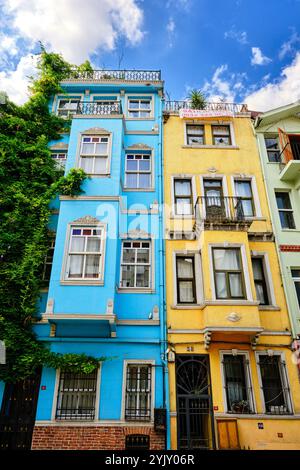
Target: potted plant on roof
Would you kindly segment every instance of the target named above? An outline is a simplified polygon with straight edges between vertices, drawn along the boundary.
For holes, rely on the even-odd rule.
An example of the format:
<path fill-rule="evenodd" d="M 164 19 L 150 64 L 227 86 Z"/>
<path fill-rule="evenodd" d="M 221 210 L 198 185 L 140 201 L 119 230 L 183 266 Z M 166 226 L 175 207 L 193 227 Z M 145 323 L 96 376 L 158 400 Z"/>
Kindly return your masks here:
<path fill-rule="evenodd" d="M 203 92 L 199 89 L 193 89 L 189 92 L 188 99 L 190 103 L 191 109 L 194 109 L 201 110 L 205 109 L 207 103 L 206 101 L 206 97 Z"/>

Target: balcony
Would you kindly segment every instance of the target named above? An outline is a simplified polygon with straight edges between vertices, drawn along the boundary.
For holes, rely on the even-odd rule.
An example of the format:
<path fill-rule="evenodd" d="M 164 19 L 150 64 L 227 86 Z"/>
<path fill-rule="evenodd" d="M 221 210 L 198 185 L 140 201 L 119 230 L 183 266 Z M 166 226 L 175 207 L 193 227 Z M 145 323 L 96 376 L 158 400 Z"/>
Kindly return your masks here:
<path fill-rule="evenodd" d="M 287 145 L 289 147 L 288 152 L 283 152 L 283 157 L 280 170 L 280 180 L 286 182 L 292 183 L 296 183 L 300 181 L 300 138 L 294 138 L 291 136 Z M 290 157 L 286 159 L 286 155 Z"/>
<path fill-rule="evenodd" d="M 81 72 L 75 71 L 66 79 L 62 80 L 62 82 L 67 82 L 72 81 L 78 82 L 82 81 L 105 82 L 113 81 L 114 82 L 161 82 L 161 70 L 94 70 L 92 71 L 85 71 Z"/>
<path fill-rule="evenodd" d="M 195 206 L 195 231 L 207 230 L 236 230 L 247 231 L 252 222 L 245 217 L 241 198 L 237 197 L 220 197 L 202 196 L 197 198 Z"/>
<path fill-rule="evenodd" d="M 103 116 L 122 115 L 122 106 L 120 101 L 116 101 L 114 102 L 107 102 L 109 103 L 101 102 L 78 102 L 77 110 L 75 114 L 80 115 L 87 115 L 92 116 L 99 115 Z"/>
<path fill-rule="evenodd" d="M 246 104 L 227 103 L 223 102 L 216 103 L 212 102 L 207 102 L 205 106 L 202 111 L 209 111 L 214 112 L 223 111 L 229 112 L 234 114 L 245 113 L 249 112 Z M 164 112 L 168 114 L 169 113 L 179 113 L 180 110 L 185 109 L 191 109 L 191 102 L 187 100 L 188 101 L 165 101 Z"/>

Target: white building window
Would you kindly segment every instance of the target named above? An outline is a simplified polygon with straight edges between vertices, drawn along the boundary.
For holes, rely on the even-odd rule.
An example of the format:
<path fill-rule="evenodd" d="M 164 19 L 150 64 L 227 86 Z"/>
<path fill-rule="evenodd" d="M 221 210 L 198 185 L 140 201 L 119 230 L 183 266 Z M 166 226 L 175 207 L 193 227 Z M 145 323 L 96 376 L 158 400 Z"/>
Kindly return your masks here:
<path fill-rule="evenodd" d="M 151 394 L 152 372 L 152 366 L 149 364 L 128 364 L 126 372 L 126 385 L 125 408 L 125 420 L 142 421 L 149 421 L 151 418 Z"/>
<path fill-rule="evenodd" d="M 218 299 L 245 299 L 246 297 L 245 283 L 244 279 L 243 266 L 240 248 L 219 248 L 213 247 L 212 251 L 213 259 L 214 278 L 216 297 Z"/>
<path fill-rule="evenodd" d="M 121 270 L 121 287 L 130 288 L 150 288 L 151 284 L 151 241 L 123 241 L 122 249 Z"/>
<path fill-rule="evenodd" d="M 80 152 L 80 159 L 79 166 L 88 174 L 99 174 L 99 175 L 108 173 L 109 155 L 109 147 L 110 137 L 109 135 L 101 136 L 89 136 L 83 135 L 81 139 Z"/>
<path fill-rule="evenodd" d="M 57 111 L 57 115 L 64 118 L 68 118 L 77 113 L 78 103 L 82 100 L 78 99 L 60 99 L 58 102 Z"/>
<path fill-rule="evenodd" d="M 174 198 L 174 203 L 175 215 L 192 215 L 194 211 L 193 202 L 193 197 L 192 178 L 174 178 L 173 182 L 174 186 L 173 192 Z"/>
<path fill-rule="evenodd" d="M 152 112 L 151 99 L 128 99 L 128 116 L 132 118 L 150 118 Z"/>
<path fill-rule="evenodd" d="M 102 266 L 104 231 L 103 227 L 88 227 L 72 226 L 69 247 L 67 265 L 67 271 L 66 276 L 68 280 L 83 280 L 100 279 L 103 277 Z"/>
<path fill-rule="evenodd" d="M 62 152 L 54 151 L 56 152 L 51 152 L 51 156 L 54 161 L 55 161 L 57 168 L 62 169 L 66 168 L 65 167 L 66 162 L 67 158 L 67 152 L 65 151 L 60 151 Z"/>
<path fill-rule="evenodd" d="M 125 187 L 129 189 L 147 189 L 151 188 L 151 154 L 126 154 L 125 169 Z"/>

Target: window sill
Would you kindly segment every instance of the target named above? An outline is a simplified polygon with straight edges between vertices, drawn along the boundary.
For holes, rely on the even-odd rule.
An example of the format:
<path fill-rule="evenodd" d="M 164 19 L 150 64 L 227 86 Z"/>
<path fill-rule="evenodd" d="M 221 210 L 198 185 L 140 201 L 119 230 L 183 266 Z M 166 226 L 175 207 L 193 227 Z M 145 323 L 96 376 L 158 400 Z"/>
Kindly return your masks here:
<path fill-rule="evenodd" d="M 227 145 L 223 146 L 219 145 L 182 145 L 182 148 L 195 149 L 229 149 L 234 150 L 232 149 L 238 150 L 239 148 L 238 146 L 232 145 Z"/>
<path fill-rule="evenodd" d="M 171 307 L 170 308 L 174 310 L 200 310 L 204 309 L 205 305 L 206 304 L 177 304 L 175 305 L 171 305 Z"/>
<path fill-rule="evenodd" d="M 217 299 L 215 300 L 207 300 L 205 301 L 205 305 L 239 305 L 256 306 L 256 308 L 259 304 L 259 302 L 258 301 L 244 300 L 225 299 L 223 300 Z"/>
<path fill-rule="evenodd" d="M 117 292 L 120 293 L 125 293 L 144 294 L 150 294 L 155 293 L 155 290 L 147 288 L 139 288 L 121 287 L 116 287 Z"/>
<path fill-rule="evenodd" d="M 61 280 L 60 283 L 62 285 L 76 285 L 93 286 L 102 286 L 104 285 L 104 281 L 102 280 Z"/>
<path fill-rule="evenodd" d="M 300 419 L 300 415 L 298 414 L 294 414 L 288 413 L 284 415 L 269 414 L 265 413 L 265 414 L 261 413 L 255 414 L 256 413 L 248 414 L 244 414 L 222 413 L 217 413 L 215 412 L 214 414 L 217 419 L 220 418 L 226 418 L 231 419 L 229 418 L 244 419 L 252 419 L 256 420 L 261 419 L 295 419 L 299 420 Z"/>
<path fill-rule="evenodd" d="M 153 117 L 147 117 L 149 118 L 143 117 L 125 117 L 126 120 L 135 121 L 153 121 L 156 119 Z"/>
<path fill-rule="evenodd" d="M 266 221 L 267 219 L 266 217 L 256 216 L 248 216 L 250 217 L 245 217 L 245 220 L 254 221 Z"/>
<path fill-rule="evenodd" d="M 259 305 L 258 308 L 260 311 L 280 311 L 281 309 L 280 307 L 271 305 Z"/>
<path fill-rule="evenodd" d="M 155 192 L 155 190 L 152 186 L 152 188 L 125 188 L 124 186 L 123 191 L 126 192 Z"/>
<path fill-rule="evenodd" d="M 97 178 L 110 178 L 111 176 L 111 174 L 110 173 L 104 174 L 95 174 L 87 173 L 87 176 L 90 178 L 96 177 Z"/>
<path fill-rule="evenodd" d="M 282 232 L 293 232 L 291 233 L 297 232 L 295 233 L 300 232 L 300 230 L 298 229 L 281 229 Z"/>

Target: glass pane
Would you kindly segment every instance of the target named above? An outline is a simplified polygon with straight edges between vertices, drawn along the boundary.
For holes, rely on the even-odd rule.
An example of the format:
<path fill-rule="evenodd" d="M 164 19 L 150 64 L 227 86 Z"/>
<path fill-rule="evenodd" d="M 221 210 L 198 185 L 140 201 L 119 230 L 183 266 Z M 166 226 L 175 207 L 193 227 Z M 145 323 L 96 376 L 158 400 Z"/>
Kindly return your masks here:
<path fill-rule="evenodd" d="M 100 255 L 86 255 L 85 275 L 85 277 L 90 278 L 95 278 L 99 277 Z"/>
<path fill-rule="evenodd" d="M 292 277 L 296 278 L 300 278 L 300 269 L 293 269 L 291 270 L 292 276 Z"/>
<path fill-rule="evenodd" d="M 102 157 L 97 157 L 95 158 L 95 162 L 94 173 L 97 174 L 102 174 L 106 173 L 107 169 L 106 167 L 107 163 L 107 159 L 106 157 L 100 158 Z"/>
<path fill-rule="evenodd" d="M 243 356 L 236 356 L 224 355 L 224 368 L 226 387 L 227 401 L 228 411 L 236 411 L 236 406 L 241 404 L 241 402 L 246 402 L 248 397 L 247 396 L 246 382 L 245 373 L 244 360 Z M 249 409 L 249 405 L 247 408 Z"/>
<path fill-rule="evenodd" d="M 89 252 L 100 252 L 100 248 L 101 240 L 100 238 L 92 237 L 94 238 L 88 237 L 87 242 L 87 246 L 86 251 Z"/>
<path fill-rule="evenodd" d="M 140 171 L 150 171 L 150 160 L 144 160 L 144 159 L 139 162 L 139 167 Z"/>
<path fill-rule="evenodd" d="M 126 263 L 134 263 L 135 261 L 135 250 L 130 248 L 125 248 L 127 249 L 123 249 L 123 262 Z"/>
<path fill-rule="evenodd" d="M 243 210 L 243 213 L 245 217 L 250 217 L 254 215 L 253 209 L 252 200 L 242 200 L 241 202 Z"/>
<path fill-rule="evenodd" d="M 68 277 L 71 278 L 81 278 L 83 273 L 83 260 L 84 256 L 82 255 L 70 255 L 69 272 Z"/>
<path fill-rule="evenodd" d="M 240 269 L 240 261 L 239 250 L 229 249 L 214 249 L 213 251 L 214 255 L 215 269 L 220 270 L 236 270 Z"/>
<path fill-rule="evenodd" d="M 81 154 L 84 155 L 89 155 L 94 154 L 94 144 L 92 143 L 83 143 L 82 146 Z"/>
<path fill-rule="evenodd" d="M 281 158 L 280 160 L 280 152 L 279 150 L 277 151 L 270 151 L 266 152 L 268 153 L 268 158 L 269 162 L 273 162 L 277 163 L 280 162 Z"/>
<path fill-rule="evenodd" d="M 136 287 L 149 287 L 149 266 L 137 266 L 136 271 Z"/>
<path fill-rule="evenodd" d="M 127 173 L 126 176 L 126 187 L 129 188 L 137 188 L 137 181 L 138 177 L 137 174 L 133 174 Z"/>
<path fill-rule="evenodd" d="M 192 213 L 192 207 L 190 203 L 190 199 L 178 198 L 176 200 L 176 214 L 179 215 L 191 215 Z"/>
<path fill-rule="evenodd" d="M 199 126 L 195 125 L 196 126 L 189 126 L 191 125 L 187 126 L 187 133 L 190 135 L 203 135 L 204 131 L 204 127 L 203 126 Z"/>
<path fill-rule="evenodd" d="M 139 101 L 131 100 L 129 100 L 129 105 L 130 109 L 138 109 L 139 107 Z"/>
<path fill-rule="evenodd" d="M 141 108 L 146 109 L 150 109 L 150 101 L 143 100 L 144 101 L 141 101 L 140 109 Z"/>
<path fill-rule="evenodd" d="M 276 195 L 276 199 L 278 208 L 281 209 L 291 209 L 291 206 L 289 194 L 285 192 L 277 192 Z"/>
<path fill-rule="evenodd" d="M 264 278 L 263 271 L 262 260 L 259 258 L 252 258 L 252 264 L 254 279 L 259 280 L 263 280 Z"/>
<path fill-rule="evenodd" d="M 263 287 L 264 286 L 260 283 L 255 282 L 256 293 L 257 299 L 260 303 L 261 304 L 265 305 L 267 302 L 265 297 L 265 293 Z"/>
<path fill-rule="evenodd" d="M 130 117 L 139 117 L 139 112 L 137 111 L 138 112 L 130 111 L 129 114 Z"/>
<path fill-rule="evenodd" d="M 70 251 L 73 252 L 83 252 L 84 250 L 85 242 L 85 238 L 83 237 L 72 237 L 71 243 L 71 247 Z"/>
<path fill-rule="evenodd" d="M 230 141 L 229 137 L 223 136 L 221 137 L 214 137 L 214 144 L 217 145 L 230 145 Z"/>
<path fill-rule="evenodd" d="M 300 309 L 300 282 L 298 281 L 296 281 L 294 282 L 297 296 L 299 307 Z"/>
<path fill-rule="evenodd" d="M 133 266 L 122 266 L 122 279 L 121 283 L 122 287 L 134 287 L 134 283 L 135 267 Z"/>
<path fill-rule="evenodd" d="M 141 366 L 140 369 L 140 390 L 146 391 L 149 390 L 149 366 Z"/>
<path fill-rule="evenodd" d="M 150 116 L 150 111 L 140 111 L 139 115 L 141 116 L 139 117 L 146 117 L 146 118 Z"/>
<path fill-rule="evenodd" d="M 237 273 L 229 273 L 229 281 L 230 285 L 231 297 L 243 297 L 242 284 L 242 279 L 241 274 Z"/>
<path fill-rule="evenodd" d="M 274 149 L 272 150 L 279 149 L 278 140 L 276 137 L 272 137 L 268 138 L 265 138 L 265 142 L 267 150 Z"/>
<path fill-rule="evenodd" d="M 191 195 L 191 181 L 185 180 L 179 181 L 181 180 L 176 180 L 175 183 L 175 195 L 178 196 L 187 195 Z"/>
<path fill-rule="evenodd" d="M 96 145 L 96 149 L 95 153 L 98 155 L 106 155 L 108 152 L 108 144 L 106 143 L 99 143 L 97 144 Z"/>
<path fill-rule="evenodd" d="M 193 259 L 191 258 L 177 258 L 177 272 L 178 278 L 193 278 L 194 274 L 193 273 Z"/>
<path fill-rule="evenodd" d="M 68 109 L 69 105 L 69 100 L 60 100 L 59 103 L 59 109 Z"/>
<path fill-rule="evenodd" d="M 89 173 L 89 174 L 93 172 L 93 158 L 91 157 L 89 158 L 85 157 L 80 159 L 80 165 L 83 170 L 87 173 Z"/>
<path fill-rule="evenodd" d="M 217 273 L 215 274 L 216 284 L 216 294 L 217 298 L 226 298 L 228 297 L 227 293 L 226 282 L 226 277 L 225 273 Z"/>
<path fill-rule="evenodd" d="M 283 389 L 279 367 L 279 362 L 280 358 L 276 356 L 272 358 L 261 356 L 259 360 L 263 389 L 264 396 L 267 412 L 275 413 L 279 411 L 287 411 L 286 406 Z"/>
<path fill-rule="evenodd" d="M 279 211 L 279 215 L 281 223 L 281 226 L 282 228 L 293 229 L 295 228 L 293 213 L 292 211 Z"/>
<path fill-rule="evenodd" d="M 135 160 L 130 160 L 132 159 L 128 160 L 127 158 L 127 163 L 126 167 L 128 171 L 137 171 L 138 167 L 138 162 Z"/>
<path fill-rule="evenodd" d="M 218 135 L 225 136 L 230 134 L 229 126 L 212 126 L 213 135 Z"/>
<path fill-rule="evenodd" d="M 195 301 L 193 293 L 193 282 L 191 281 L 180 281 L 179 284 L 179 302 L 189 303 L 193 303 Z"/>
<path fill-rule="evenodd" d="M 137 263 L 149 263 L 150 250 L 148 249 L 141 249 L 137 250 Z"/>
<path fill-rule="evenodd" d="M 150 188 L 150 174 L 140 174 L 139 177 L 139 188 Z"/>
<path fill-rule="evenodd" d="M 203 145 L 204 143 L 204 138 L 201 136 L 188 136 L 187 143 L 189 145 L 196 144 Z"/>
<path fill-rule="evenodd" d="M 251 182 L 247 181 L 235 181 L 235 187 L 236 195 L 240 197 L 252 197 L 252 195 Z"/>

